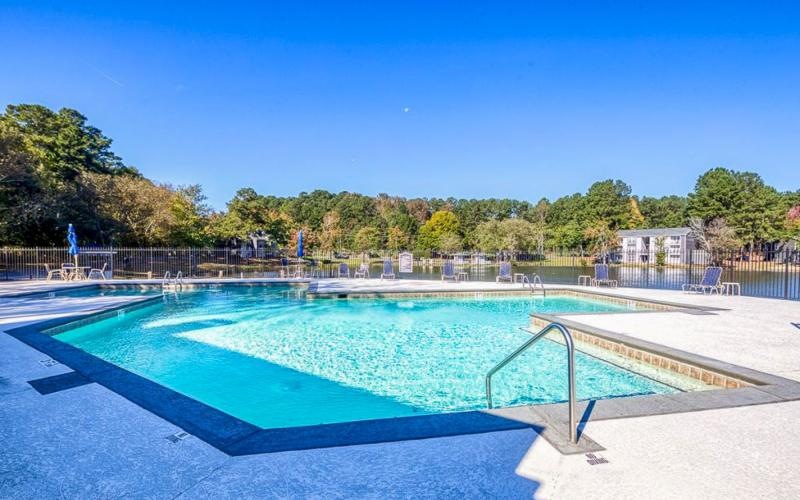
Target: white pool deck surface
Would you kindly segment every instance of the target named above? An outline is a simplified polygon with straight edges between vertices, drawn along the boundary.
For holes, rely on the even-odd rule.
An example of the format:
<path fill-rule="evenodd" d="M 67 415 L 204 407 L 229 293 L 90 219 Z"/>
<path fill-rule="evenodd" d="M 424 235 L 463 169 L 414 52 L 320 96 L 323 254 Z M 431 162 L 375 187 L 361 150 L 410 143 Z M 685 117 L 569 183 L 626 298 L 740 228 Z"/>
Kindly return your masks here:
<path fill-rule="evenodd" d="M 6 334 L 0 333 L 0 498 L 502 498 L 799 498 L 800 486 L 800 428 L 797 424 L 800 401 L 632 418 L 589 421 L 583 431 L 606 449 L 592 456 L 563 455 L 531 429 L 387 443 L 231 457 L 193 436 L 174 443 L 165 438 L 181 429 L 95 383 L 41 396 L 27 381 L 72 371 L 62 364 L 47 366 L 47 356 Z M 706 315 L 669 312 L 564 316 L 578 322 L 799 381 L 800 377 L 800 302 L 744 297 L 689 295 L 674 291 L 621 288 L 601 291 L 624 296 L 725 309 Z M 99 310 L 125 303 L 130 297 L 11 297 L 15 294 L 61 288 L 60 282 L 0 283 L 0 331 L 56 317 Z M 518 289 L 521 285 L 372 280 L 326 280 L 318 283 L 319 291 L 348 292 L 424 291 Z"/>

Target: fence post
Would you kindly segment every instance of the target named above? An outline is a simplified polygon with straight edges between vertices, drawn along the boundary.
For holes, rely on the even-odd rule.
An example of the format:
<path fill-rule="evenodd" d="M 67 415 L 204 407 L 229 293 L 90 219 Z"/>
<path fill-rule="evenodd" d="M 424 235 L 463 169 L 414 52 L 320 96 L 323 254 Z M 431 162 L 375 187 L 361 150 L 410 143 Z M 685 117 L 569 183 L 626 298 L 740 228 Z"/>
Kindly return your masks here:
<path fill-rule="evenodd" d="M 789 263 L 790 259 L 789 250 L 785 248 L 783 252 L 784 254 L 784 299 L 789 299 Z"/>

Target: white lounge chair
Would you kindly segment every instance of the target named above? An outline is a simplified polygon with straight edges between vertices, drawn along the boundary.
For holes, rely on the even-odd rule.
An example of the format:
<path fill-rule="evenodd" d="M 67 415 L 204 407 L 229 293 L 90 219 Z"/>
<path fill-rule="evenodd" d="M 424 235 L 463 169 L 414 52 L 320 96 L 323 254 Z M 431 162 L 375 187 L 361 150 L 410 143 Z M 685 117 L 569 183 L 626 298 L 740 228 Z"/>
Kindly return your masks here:
<path fill-rule="evenodd" d="M 104 263 L 102 268 L 91 268 L 86 278 L 90 280 L 93 279 L 99 279 L 106 280 L 105 274 L 104 274 L 107 267 L 107 263 Z"/>
<path fill-rule="evenodd" d="M 354 274 L 354 278 L 361 278 L 365 279 L 369 278 L 369 266 L 365 263 L 361 263 L 358 269 L 359 270 L 356 270 Z"/>
<path fill-rule="evenodd" d="M 47 274 L 46 281 L 50 281 L 55 278 L 62 280 L 64 279 L 64 275 L 62 273 L 61 269 L 51 269 L 49 264 L 44 264 L 45 269 Z"/>

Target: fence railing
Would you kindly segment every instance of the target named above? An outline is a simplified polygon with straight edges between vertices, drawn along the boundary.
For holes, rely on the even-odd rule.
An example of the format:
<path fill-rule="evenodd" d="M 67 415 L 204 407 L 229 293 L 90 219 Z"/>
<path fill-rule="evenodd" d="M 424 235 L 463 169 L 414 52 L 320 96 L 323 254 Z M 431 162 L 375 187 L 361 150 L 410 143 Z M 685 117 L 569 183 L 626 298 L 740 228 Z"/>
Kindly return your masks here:
<path fill-rule="evenodd" d="M 679 289 L 683 283 L 698 283 L 708 265 L 723 265 L 723 281 L 740 283 L 744 295 L 800 300 L 800 250 L 783 250 L 741 251 L 712 256 L 706 252 L 695 250 L 682 255 L 663 256 L 639 252 L 616 252 L 603 259 L 609 263 L 611 277 L 626 287 Z M 119 279 L 158 278 L 169 270 L 173 275 L 179 271 L 185 276 L 215 278 L 275 276 L 287 266 L 292 270 L 300 261 L 284 251 L 244 250 L 232 248 L 147 248 L 99 247 L 81 249 L 78 265 L 98 269 L 105 267 L 106 277 Z M 514 258 L 514 272 L 538 274 L 547 284 L 576 284 L 580 275 L 592 275 L 595 258 L 573 251 L 561 250 L 542 253 L 518 253 L 512 256 L 463 253 L 452 255 L 435 255 L 430 258 L 415 257 L 413 273 L 402 276 L 421 279 L 439 279 L 443 262 L 452 259 L 458 269 L 467 272 L 471 280 L 495 281 L 498 259 Z M 46 278 L 46 265 L 53 269 L 74 261 L 65 247 L 19 248 L 0 248 L 0 280 L 33 280 Z M 381 251 L 365 253 L 308 252 L 302 263 L 302 269 L 322 278 L 335 277 L 340 263 L 346 263 L 353 270 L 363 262 L 369 262 L 373 274 L 377 276 L 383 259 L 396 257 L 397 252 Z"/>

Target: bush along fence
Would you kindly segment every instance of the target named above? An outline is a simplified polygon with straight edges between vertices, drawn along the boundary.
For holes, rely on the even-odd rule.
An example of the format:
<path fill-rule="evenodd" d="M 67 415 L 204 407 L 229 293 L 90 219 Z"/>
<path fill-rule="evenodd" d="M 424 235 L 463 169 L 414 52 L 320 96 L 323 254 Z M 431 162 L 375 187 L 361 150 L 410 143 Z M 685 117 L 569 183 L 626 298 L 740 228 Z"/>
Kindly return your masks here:
<path fill-rule="evenodd" d="M 347 263 L 352 272 L 363 262 L 369 263 L 371 276 L 378 277 L 382 260 L 392 258 L 397 267 L 397 252 L 377 251 L 367 253 L 337 252 L 309 252 L 301 261 L 288 251 L 227 248 L 144 248 L 99 247 L 81 249 L 78 265 L 105 270 L 106 278 L 123 279 L 161 278 L 167 270 L 174 276 L 179 270 L 186 277 L 218 278 L 277 277 L 284 271 L 294 272 L 298 265 L 310 276 L 322 278 L 336 277 L 340 263 Z M 680 289 L 682 284 L 699 282 L 707 265 L 721 265 L 724 269 L 722 281 L 740 283 L 742 294 L 756 296 L 800 300 L 800 250 L 779 250 L 741 251 L 710 255 L 706 251 L 690 251 L 678 261 L 664 264 L 662 260 L 649 255 L 633 253 L 613 253 L 602 259 L 609 264 L 611 277 L 625 287 Z M 580 275 L 593 276 L 596 258 L 573 251 L 560 250 L 541 253 L 523 253 L 488 255 L 467 252 L 447 255 L 435 254 L 431 257 L 415 255 L 413 272 L 400 277 L 420 279 L 440 279 L 443 261 L 450 259 L 474 281 L 495 281 L 499 260 L 512 260 L 514 272 L 529 274 L 536 273 L 548 284 L 576 284 Z M 46 265 L 53 269 L 74 261 L 65 248 L 8 248 L 0 248 L 0 280 L 27 280 L 46 279 Z"/>

